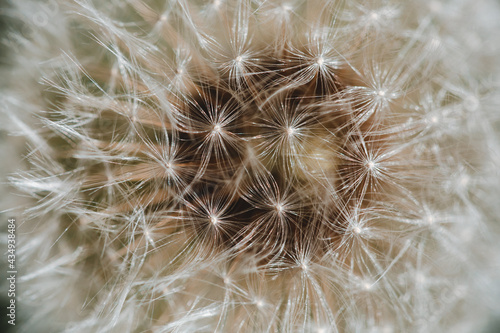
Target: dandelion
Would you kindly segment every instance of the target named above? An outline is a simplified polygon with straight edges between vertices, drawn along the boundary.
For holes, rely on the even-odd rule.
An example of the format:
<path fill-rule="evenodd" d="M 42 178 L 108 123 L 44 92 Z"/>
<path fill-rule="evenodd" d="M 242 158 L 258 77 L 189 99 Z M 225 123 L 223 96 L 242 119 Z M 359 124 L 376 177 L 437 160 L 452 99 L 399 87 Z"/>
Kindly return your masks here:
<path fill-rule="evenodd" d="M 20 325 L 25 331 L 104 332 L 479 332 L 500 309 L 500 259 L 498 215 L 500 146 L 498 135 L 499 73 L 498 53 L 500 8 L 493 0 L 397 3 L 393 1 L 286 1 L 232 0 L 228 1 L 144 0 L 117 1 L 65 0 L 35 3 L 30 0 L 14 4 L 6 12 L 13 24 L 4 39 L 11 52 L 0 97 L 6 132 L 26 142 L 25 164 L 8 175 L 9 185 L 29 200 L 7 210 L 19 216 L 19 301 L 29 314 Z"/>

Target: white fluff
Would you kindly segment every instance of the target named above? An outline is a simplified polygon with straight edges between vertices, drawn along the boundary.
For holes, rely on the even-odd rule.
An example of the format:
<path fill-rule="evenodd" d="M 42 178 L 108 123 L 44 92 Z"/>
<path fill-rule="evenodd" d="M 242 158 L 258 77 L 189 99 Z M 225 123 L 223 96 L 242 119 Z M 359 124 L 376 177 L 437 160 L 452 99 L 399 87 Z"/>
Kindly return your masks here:
<path fill-rule="evenodd" d="M 10 184 L 33 199 L 19 210 L 19 303 L 31 308 L 23 330 L 83 332 L 479 332 L 500 309 L 500 222 L 500 141 L 498 135 L 500 115 L 500 7 L 495 1 L 399 1 L 133 0 L 128 1 L 54 0 L 16 2 L 8 13 L 19 22 L 5 39 L 12 51 L 2 93 L 2 129 L 28 142 L 27 169 L 9 175 Z"/>

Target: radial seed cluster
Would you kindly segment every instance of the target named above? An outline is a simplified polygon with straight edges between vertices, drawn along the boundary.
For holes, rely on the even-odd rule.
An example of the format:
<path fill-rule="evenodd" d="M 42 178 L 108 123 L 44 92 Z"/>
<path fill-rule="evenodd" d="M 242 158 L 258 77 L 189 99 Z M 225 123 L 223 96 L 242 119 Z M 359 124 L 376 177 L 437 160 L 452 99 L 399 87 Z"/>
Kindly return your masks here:
<path fill-rule="evenodd" d="M 3 97 L 9 119 L 29 142 L 29 169 L 12 177 L 10 182 L 37 200 L 25 213 L 23 256 L 25 260 L 24 301 L 34 305 L 27 328 L 53 317 L 47 327 L 68 332 L 418 332 L 469 331 L 479 327 L 496 303 L 484 297 L 499 291 L 493 275 L 500 253 L 493 243 L 498 227 L 498 141 L 498 87 L 482 78 L 499 78 L 495 50 L 486 48 L 493 16 L 500 17 L 496 4 L 484 0 L 479 6 L 467 1 L 401 3 L 388 1 L 309 1 L 213 0 L 112 1 L 60 0 L 33 7 L 18 5 L 18 11 L 25 14 L 26 29 L 13 40 L 22 51 L 12 72 L 24 75 Z M 16 87 L 25 81 L 39 81 L 31 95 Z M 49 19 L 43 26 L 29 18 L 43 10 Z M 482 15 L 488 12 L 491 20 L 480 23 Z"/>

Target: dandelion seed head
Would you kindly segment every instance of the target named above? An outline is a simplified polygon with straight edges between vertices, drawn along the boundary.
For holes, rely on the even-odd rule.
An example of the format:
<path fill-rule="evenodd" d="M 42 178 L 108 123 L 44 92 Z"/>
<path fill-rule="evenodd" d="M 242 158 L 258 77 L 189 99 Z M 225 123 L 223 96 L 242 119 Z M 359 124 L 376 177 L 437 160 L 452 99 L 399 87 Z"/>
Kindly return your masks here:
<path fill-rule="evenodd" d="M 164 332 L 224 331 L 255 332 L 282 331 L 292 332 L 453 331 L 463 323 L 480 324 L 498 302 L 485 302 L 485 289 L 500 295 L 493 283 L 500 251 L 495 241 L 498 191 L 498 84 L 498 35 L 491 33 L 500 21 L 491 1 L 429 4 L 311 0 L 301 1 L 129 1 L 125 3 L 63 0 L 34 5 L 29 0 L 13 4 L 17 18 L 32 17 L 35 12 L 52 15 L 43 27 L 26 20 L 33 33 L 8 36 L 9 48 L 18 49 L 0 96 L 8 130 L 29 142 L 26 166 L 10 177 L 11 184 L 34 201 L 25 211 L 20 252 L 30 273 L 23 277 L 20 299 L 33 304 L 35 318 L 57 318 L 51 322 L 80 331 L 142 330 Z M 453 295 L 450 285 L 465 286 L 466 292 Z M 25 331 L 37 330 L 28 322 Z"/>

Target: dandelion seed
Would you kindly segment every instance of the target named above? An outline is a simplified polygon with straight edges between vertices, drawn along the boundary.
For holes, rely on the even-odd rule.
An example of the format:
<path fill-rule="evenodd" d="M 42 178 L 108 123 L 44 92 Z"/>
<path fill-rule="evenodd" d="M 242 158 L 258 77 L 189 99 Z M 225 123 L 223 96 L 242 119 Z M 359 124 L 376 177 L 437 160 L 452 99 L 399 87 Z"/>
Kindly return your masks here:
<path fill-rule="evenodd" d="M 217 123 L 214 127 L 213 132 L 215 134 L 219 134 L 221 131 L 221 126 L 218 124 Z"/>
<path fill-rule="evenodd" d="M 275 205 L 276 211 L 280 214 L 282 214 L 284 211 L 283 205 L 279 204 L 277 204 Z"/>
<path fill-rule="evenodd" d="M 470 95 L 465 98 L 463 102 L 464 106 L 465 109 L 470 112 L 475 111 L 479 108 L 480 103 L 478 99 L 474 96 Z"/>
<path fill-rule="evenodd" d="M 468 185 L 470 181 L 470 177 L 467 175 L 462 175 L 459 179 L 459 183 L 462 188 L 466 188 Z"/>
<path fill-rule="evenodd" d="M 258 299 L 254 301 L 254 302 L 258 308 L 262 309 L 265 305 L 264 301 L 260 300 L 262 299 Z"/>

